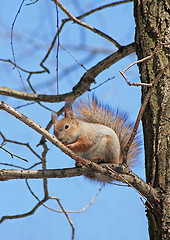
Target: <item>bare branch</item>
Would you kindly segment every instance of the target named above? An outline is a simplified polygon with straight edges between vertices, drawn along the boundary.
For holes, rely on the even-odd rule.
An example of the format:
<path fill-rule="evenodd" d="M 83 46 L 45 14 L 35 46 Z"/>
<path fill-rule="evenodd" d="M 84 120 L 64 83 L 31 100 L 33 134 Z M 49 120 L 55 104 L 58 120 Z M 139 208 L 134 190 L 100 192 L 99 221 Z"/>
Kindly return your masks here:
<path fill-rule="evenodd" d="M 91 168 L 83 167 L 78 168 L 78 167 L 73 168 L 57 169 L 49 169 L 44 171 L 42 170 L 15 170 L 11 169 L 5 170 L 4 169 L 0 170 L 0 181 L 3 181 L 13 179 L 32 179 L 53 178 L 59 178 L 74 177 L 76 176 L 92 174 L 93 172 L 97 170 L 92 163 L 92 164 Z M 99 171 L 100 167 L 102 169 L 100 172 L 105 175 L 108 175 L 111 179 L 119 181 L 126 183 L 128 182 L 152 203 L 155 203 L 156 199 L 158 202 L 158 195 L 156 190 L 151 188 L 151 186 L 146 183 L 134 173 L 126 166 L 125 165 L 109 164 L 102 164 L 97 166 Z"/>
<path fill-rule="evenodd" d="M 82 170 L 79 168 L 67 168 L 65 169 L 56 169 L 38 170 L 25 170 L 7 169 L 1 169 L 0 172 L 0 181 L 5 181 L 13 179 L 34 179 L 53 178 L 60 178 L 73 177 L 82 175 Z"/>
<path fill-rule="evenodd" d="M 60 45 L 63 49 L 64 50 L 75 60 L 77 64 L 81 66 L 85 71 L 88 71 L 83 64 L 82 64 L 69 52 L 64 46 L 60 44 Z"/>
<path fill-rule="evenodd" d="M 114 53 L 109 56 L 91 68 L 85 73 L 77 84 L 73 87 L 73 91 L 65 94 L 58 95 L 54 95 L 36 94 L 24 92 L 4 87 L 0 87 L 0 95 L 10 96 L 13 97 L 29 101 L 44 102 L 57 102 L 66 101 L 70 99 L 70 98 L 74 99 L 78 97 L 84 93 L 85 92 L 90 90 L 90 86 L 94 81 L 95 77 L 96 77 L 103 71 L 126 56 L 127 56 L 135 51 L 135 44 L 131 43 Z"/>
<path fill-rule="evenodd" d="M 91 206 L 98 196 L 102 189 L 105 185 L 104 183 L 99 189 L 91 201 L 84 207 L 80 210 L 66 210 L 67 213 L 80 213 L 84 212 L 87 208 Z M 43 204 L 43 206 L 52 211 L 59 213 L 63 213 L 63 211 L 54 209 L 50 207 L 45 204 Z"/>
<path fill-rule="evenodd" d="M 53 0 L 54 3 L 58 5 L 61 10 L 70 18 L 73 22 L 78 24 L 90 30 L 95 33 L 96 33 L 101 36 L 113 43 L 118 49 L 121 49 L 122 47 L 118 42 L 106 34 L 95 28 L 81 21 L 77 18 L 72 15 L 58 0 Z"/>
<path fill-rule="evenodd" d="M 48 200 L 49 199 L 44 198 L 44 199 L 37 203 L 34 208 L 30 211 L 26 213 L 17 215 L 5 216 L 4 216 L 0 219 L 0 223 L 1 223 L 5 220 L 10 219 L 16 219 L 26 217 L 31 215 L 34 214 L 34 213 L 42 204 Z"/>
<path fill-rule="evenodd" d="M 32 101 L 53 102 L 65 101 L 74 95 L 73 94 L 72 92 L 66 94 L 58 95 L 60 96 L 54 95 L 36 94 L 24 92 L 12 89 L 5 87 L 0 87 L 0 93 L 1 95 L 10 96 L 16 98 L 25 100 L 30 101 Z"/>
<path fill-rule="evenodd" d="M 24 170 L 26 169 L 22 167 L 17 165 L 11 164 L 0 162 L 0 165 L 4 166 L 8 166 L 20 169 Z"/>
<path fill-rule="evenodd" d="M 124 73 L 131 67 L 136 64 L 141 63 L 139 62 L 143 62 L 147 60 L 152 58 L 154 56 L 151 55 L 149 56 L 148 56 L 140 60 L 136 61 L 135 62 L 131 64 L 126 68 L 122 71 L 119 71 L 126 81 L 129 86 L 150 86 L 148 87 L 152 86 L 152 84 L 142 83 L 132 83 L 129 81 L 128 80 Z"/>
<path fill-rule="evenodd" d="M 15 157 L 26 162 L 28 162 L 28 160 L 17 155 L 13 153 L 12 153 L 6 149 L 2 146 L 0 144 L 0 148 L 6 152 L 11 155 L 12 158 Z"/>
<path fill-rule="evenodd" d="M 123 4 L 134 1 L 132 0 L 122 0 L 124 1 L 119 1 L 115 2 L 100 6 L 85 13 L 75 18 L 80 19 L 81 19 L 85 17 L 90 15 L 91 14 L 103 9 L 110 7 L 113 7 L 118 5 Z M 69 18 L 68 20 L 70 20 Z"/>
<path fill-rule="evenodd" d="M 10 63 L 15 67 L 26 73 L 33 74 L 40 74 L 46 72 L 45 70 L 39 71 L 32 71 L 26 70 L 22 68 L 15 63 L 13 62 L 9 59 L 0 59 L 0 61 L 5 62 L 9 62 Z"/>
<path fill-rule="evenodd" d="M 37 3 L 39 0 L 34 0 L 36 1 L 26 4 L 24 5 L 27 6 Z"/>
<path fill-rule="evenodd" d="M 12 24 L 11 29 L 11 43 L 10 41 L 13 58 L 15 66 L 16 65 L 16 61 L 14 49 L 13 40 L 13 32 L 15 23 L 19 14 L 21 10 L 25 0 L 22 0 L 21 4 L 20 5 L 16 15 Z M 22 76 L 19 70 L 19 68 L 16 68 L 18 72 L 19 76 L 21 80 L 25 91 L 26 91 Z"/>
<path fill-rule="evenodd" d="M 126 76 L 125 77 L 125 72 L 130 68 L 136 64 L 143 62 L 152 58 L 153 58 L 154 54 L 156 53 L 160 46 L 165 45 L 169 45 L 170 43 L 168 42 L 163 43 L 161 40 L 161 36 L 160 38 L 160 41 L 156 48 L 154 50 L 150 55 L 139 60 L 138 60 L 131 64 L 122 71 L 119 71 L 126 81 L 129 86 L 148 86 L 148 87 L 152 86 L 152 84 L 142 83 L 132 83 L 129 81 L 128 80 Z"/>
<path fill-rule="evenodd" d="M 143 192 L 141 192 L 133 185 L 128 181 L 121 175 L 114 171 L 112 168 L 108 167 L 108 169 L 114 173 L 116 173 L 120 178 L 121 179 L 122 179 L 124 183 L 125 183 L 130 187 L 134 188 L 148 203 L 151 208 L 154 208 L 154 205 L 150 203 L 150 201 L 141 193 Z"/>
<path fill-rule="evenodd" d="M 15 144 L 25 146 L 38 158 L 42 161 L 42 159 L 33 149 L 29 144 L 30 143 L 24 143 L 12 140 L 6 139 L 6 138 L 2 133 L 1 131 L 0 134 L 0 135 L 3 139 L 4 144 L 6 142 Z"/>
<path fill-rule="evenodd" d="M 57 201 L 59 205 L 62 210 L 56 210 L 51 208 L 44 204 L 41 204 L 48 209 L 58 213 L 64 213 L 72 228 L 72 234 L 73 238 L 71 239 L 74 239 L 74 232 L 75 230 L 72 222 L 68 215 L 68 211 L 65 210 L 61 203 L 59 198 L 50 196 L 48 196 L 48 199 L 52 199 L 57 200 Z M 36 200 L 40 202 L 39 198 L 35 195 L 30 186 L 28 183 L 28 181 L 26 178 L 26 183 L 28 188 L 31 193 L 36 199 Z"/>
<path fill-rule="evenodd" d="M 60 207 L 62 210 L 62 211 L 66 217 L 72 229 L 72 240 L 74 240 L 74 236 L 75 230 L 74 226 L 67 212 L 64 208 L 60 201 L 61 200 L 57 197 L 49 197 L 49 199 L 55 199 L 58 203 Z"/>
<path fill-rule="evenodd" d="M 48 149 L 46 143 L 43 144 L 43 149 L 44 149 L 42 153 L 42 168 L 44 172 L 46 169 L 46 155 L 48 151 Z M 45 198 L 49 197 L 48 192 L 47 182 L 47 178 L 43 178 L 43 182 L 44 192 L 44 196 Z"/>
<path fill-rule="evenodd" d="M 96 89 L 100 87 L 106 83 L 107 82 L 115 78 L 116 77 L 111 77 L 113 78 L 108 78 L 108 79 L 104 81 L 100 84 L 95 87 L 90 89 L 91 91 Z"/>

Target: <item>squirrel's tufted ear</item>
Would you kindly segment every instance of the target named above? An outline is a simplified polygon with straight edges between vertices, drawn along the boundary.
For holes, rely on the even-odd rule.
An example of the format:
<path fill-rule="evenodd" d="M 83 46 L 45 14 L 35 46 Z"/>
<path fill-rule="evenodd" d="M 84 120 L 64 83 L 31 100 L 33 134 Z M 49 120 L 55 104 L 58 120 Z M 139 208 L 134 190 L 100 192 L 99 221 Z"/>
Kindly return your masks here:
<path fill-rule="evenodd" d="M 68 110 L 72 111 L 72 103 L 74 102 L 70 101 L 66 101 L 65 104 L 65 110 Z"/>
<path fill-rule="evenodd" d="M 72 110 L 72 101 L 66 101 L 65 106 L 65 118 L 69 118 L 67 119 L 71 120 L 75 119 L 75 116 Z"/>
<path fill-rule="evenodd" d="M 52 111 L 51 114 L 51 118 L 53 125 L 57 120 L 58 116 L 56 112 Z"/>

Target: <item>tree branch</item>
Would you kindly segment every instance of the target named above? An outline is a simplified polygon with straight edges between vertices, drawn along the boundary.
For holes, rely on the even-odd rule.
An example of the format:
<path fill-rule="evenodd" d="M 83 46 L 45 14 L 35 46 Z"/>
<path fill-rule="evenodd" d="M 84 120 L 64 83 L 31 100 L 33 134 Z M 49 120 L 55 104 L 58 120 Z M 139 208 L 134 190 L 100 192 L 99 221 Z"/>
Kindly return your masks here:
<path fill-rule="evenodd" d="M 44 72 L 48 72 L 49 74 L 49 70 L 44 65 L 44 63 L 48 57 L 55 44 L 56 40 L 63 28 L 66 22 L 71 21 L 70 17 L 62 20 L 62 24 L 61 25 L 54 37 L 50 47 L 47 52 L 45 56 L 41 62 L 40 65 L 44 70 Z M 125 1 L 120 1 L 108 4 L 98 7 L 95 9 L 93 9 L 77 17 L 76 18 L 80 20 L 81 19 L 95 12 L 103 9 L 106 8 L 114 6 L 121 4 L 127 3 L 132 1 L 134 0 L 123 0 Z M 81 48 L 82 50 L 82 45 Z"/>
<path fill-rule="evenodd" d="M 13 179 L 34 179 L 55 178 L 64 178 L 69 177 L 67 178 L 84 175 L 93 174 L 94 170 L 92 166 L 92 168 L 88 168 L 84 166 L 83 167 L 79 167 L 60 169 L 37 170 L 19 170 L 9 169 L 5 170 L 5 169 L 0 170 L 0 181 L 5 181 Z M 109 164 L 100 164 L 102 165 L 98 165 L 104 170 L 103 172 L 108 175 L 115 180 L 120 181 L 126 183 L 130 183 L 134 188 L 138 190 L 140 194 L 146 198 L 152 203 L 158 198 L 158 195 L 156 190 L 152 188 L 134 173 L 126 166 L 125 165 Z"/>
<path fill-rule="evenodd" d="M 29 93 L 16 90 L 5 87 L 0 87 L 0 95 L 10 96 L 16 98 L 29 101 L 44 102 L 59 102 L 69 100 L 70 98 L 74 99 L 80 96 L 85 92 L 90 90 L 90 86 L 94 81 L 95 78 L 103 71 L 126 56 L 127 56 L 135 51 L 135 45 L 136 44 L 132 43 L 122 48 L 121 49 L 107 57 L 93 67 L 88 70 L 82 77 L 78 83 L 73 87 L 73 91 L 65 94 L 57 95 L 49 95 L 41 94 Z"/>
<path fill-rule="evenodd" d="M 0 222 L 1 224 L 4 220 L 9 219 L 16 219 L 26 217 L 34 214 L 35 211 L 44 203 L 48 200 L 48 198 L 44 198 L 44 199 L 38 202 L 32 210 L 26 213 L 22 214 L 15 215 L 9 216 L 11 215 L 7 216 L 3 216 L 0 220 Z"/>
<path fill-rule="evenodd" d="M 78 24 L 90 30 L 95 33 L 96 33 L 106 39 L 114 44 L 117 48 L 121 49 L 122 47 L 118 42 L 103 32 L 93 27 L 88 24 L 81 21 L 77 18 L 72 15 L 58 0 L 53 0 L 54 3 L 69 17 L 73 22 Z"/>
<path fill-rule="evenodd" d="M 80 19 L 81 19 L 90 15 L 91 14 L 104 9 L 109 7 L 113 7 L 118 5 L 128 3 L 134 1 L 132 0 L 122 0 L 124 1 L 119 1 L 115 2 L 100 6 L 85 13 L 84 13 L 81 15 L 75 18 Z M 67 19 L 70 20 L 70 18 Z"/>

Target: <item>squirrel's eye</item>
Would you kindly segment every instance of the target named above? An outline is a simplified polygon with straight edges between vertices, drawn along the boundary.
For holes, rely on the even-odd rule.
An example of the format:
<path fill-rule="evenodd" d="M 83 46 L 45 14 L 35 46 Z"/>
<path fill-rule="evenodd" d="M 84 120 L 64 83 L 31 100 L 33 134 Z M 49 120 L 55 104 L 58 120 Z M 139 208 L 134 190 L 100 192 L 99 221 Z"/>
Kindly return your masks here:
<path fill-rule="evenodd" d="M 65 126 L 65 129 L 68 129 L 69 127 L 69 125 L 67 123 Z"/>

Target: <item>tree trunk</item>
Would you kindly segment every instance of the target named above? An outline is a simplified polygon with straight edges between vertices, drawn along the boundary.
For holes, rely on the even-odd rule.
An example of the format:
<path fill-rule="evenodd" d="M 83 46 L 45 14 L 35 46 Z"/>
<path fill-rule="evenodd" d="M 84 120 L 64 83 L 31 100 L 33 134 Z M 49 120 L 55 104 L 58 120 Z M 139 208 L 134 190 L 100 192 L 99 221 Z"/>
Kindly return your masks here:
<path fill-rule="evenodd" d="M 170 172 L 169 168 L 170 150 L 170 144 L 169 140 L 170 126 L 169 122 L 170 112 L 170 105 L 169 90 L 170 88 L 169 73 L 168 70 L 161 78 L 155 90 L 150 99 L 142 119 L 144 136 L 145 157 L 146 175 L 146 181 L 154 188 L 159 189 L 160 195 L 160 201 L 158 205 L 152 209 L 148 208 L 147 213 L 149 224 L 149 231 L 150 239 L 153 240 L 168 239 L 168 233 L 170 234 L 170 205 L 168 201 L 170 201 Z M 158 74 L 168 63 L 169 45 L 163 45 L 159 46 L 160 42 L 164 43 L 170 42 L 168 38 L 170 35 L 169 30 L 170 20 L 168 12 L 169 8 L 168 4 L 168 0 L 134 0 L 134 13 L 136 24 L 136 52 L 139 60 L 151 54 L 156 48 L 157 50 L 152 59 L 139 64 L 139 69 L 141 77 L 141 81 L 145 83 L 152 83 Z M 142 87 L 142 102 L 148 90 L 148 87 Z"/>

